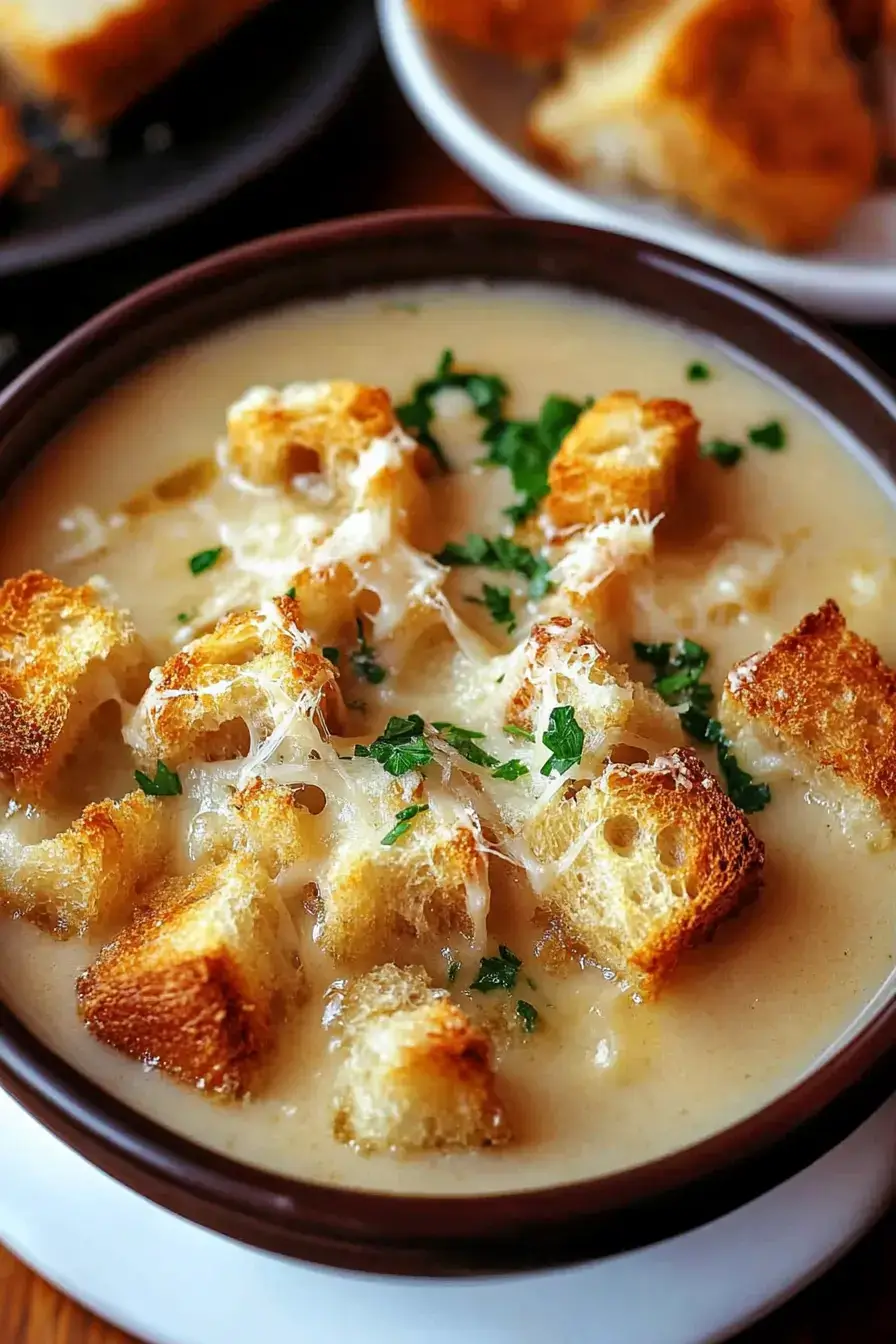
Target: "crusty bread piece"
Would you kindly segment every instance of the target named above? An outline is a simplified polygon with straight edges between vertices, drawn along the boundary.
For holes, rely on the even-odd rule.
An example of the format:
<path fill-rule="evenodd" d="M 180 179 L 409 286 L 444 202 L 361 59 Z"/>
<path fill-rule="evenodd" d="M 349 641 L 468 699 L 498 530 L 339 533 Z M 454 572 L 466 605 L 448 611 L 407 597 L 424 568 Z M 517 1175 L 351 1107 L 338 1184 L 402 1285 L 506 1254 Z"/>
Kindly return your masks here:
<path fill-rule="evenodd" d="M 211 633 L 195 639 L 151 674 L 151 683 L 124 735 L 147 765 L 161 759 L 171 768 L 189 760 L 228 759 L 244 755 L 270 734 L 314 722 L 336 732 L 342 725 L 344 710 L 335 669 L 304 629 L 300 604 L 284 595 L 256 610 L 225 617 Z"/>
<path fill-rule="evenodd" d="M 696 457 L 700 424 L 689 405 L 674 400 L 643 400 L 634 392 L 620 390 L 601 399 L 582 413 L 564 440 L 549 469 L 550 492 L 542 505 L 547 523 L 555 529 L 584 526 L 626 516 L 636 509 L 647 518 L 670 507 L 679 475 Z"/>
<path fill-rule="evenodd" d="M 130 915 L 138 889 L 160 875 L 172 846 L 171 802 L 135 791 L 116 803 L 110 800 L 88 804 L 75 824 L 57 836 L 3 855 L 0 859 L 0 910 L 23 917 L 63 939 L 88 933 L 108 932 Z"/>
<path fill-rule="evenodd" d="M 682 743 L 683 739 L 679 715 L 652 690 L 630 679 L 625 668 L 614 662 L 589 628 L 580 621 L 561 616 L 534 626 L 524 644 L 516 651 L 511 668 L 506 672 L 504 685 L 509 694 L 505 716 L 506 723 L 539 735 L 546 730 L 551 710 L 560 705 L 572 706 L 578 723 L 587 736 L 582 759 L 592 764 L 601 762 L 612 748 L 623 742 L 631 746 L 657 749 Z"/>
<path fill-rule="evenodd" d="M 259 1069 L 274 1049 L 278 1026 L 300 998 L 304 987 L 294 930 L 274 886 L 259 863 L 241 854 L 217 866 L 204 866 L 191 877 L 167 880 L 153 894 L 152 904 L 109 946 L 78 980 L 79 1010 L 90 1031 L 105 1044 L 206 1091 L 240 1096 L 255 1083 Z"/>
<path fill-rule="evenodd" d="M 655 550 L 654 532 L 661 515 L 651 520 L 635 510 L 623 516 L 577 530 L 563 539 L 561 551 L 552 568 L 551 575 L 554 591 L 542 603 L 542 610 L 559 614 L 571 613 L 577 617 L 598 622 L 603 630 L 609 623 L 628 632 L 632 622 L 631 605 L 635 586 L 654 560 Z"/>
<path fill-rule="evenodd" d="M 857 74 L 841 45 L 836 22 L 825 0 L 673 0 L 628 14 L 619 32 L 599 48 L 582 50 L 568 63 L 562 81 L 535 102 L 529 126 L 538 147 L 562 166 L 600 181 L 630 182 L 666 195 L 771 247 L 796 250 L 824 245 L 852 206 L 871 189 L 876 165 L 876 142 L 872 120 L 862 100 Z"/>
<path fill-rule="evenodd" d="M 73 588 L 40 571 L 31 571 L 0 586 L 0 778 L 8 779 L 19 798 L 38 802 L 52 786 L 57 773 L 99 707 L 129 691 L 140 694 L 136 684 L 147 664 L 144 648 L 127 614 L 104 608 L 95 589 L 88 586 Z"/>
<path fill-rule="evenodd" d="M 320 849 L 314 817 L 299 801 L 300 795 L 287 787 L 256 777 L 232 796 L 223 810 L 200 815 L 194 822 L 191 833 L 191 853 L 200 862 L 222 862 L 229 854 L 244 853 L 257 859 L 272 877 L 313 857 Z"/>
<path fill-rule="evenodd" d="M 489 1039 L 443 991 L 434 990 L 425 971 L 419 967 L 403 969 L 386 964 L 350 983 L 343 991 L 339 1021 L 343 1034 L 344 1060 L 338 1072 L 335 1086 L 333 1127 L 335 1138 L 369 1152 L 475 1148 L 506 1143 L 511 1135 L 496 1089 Z"/>
<path fill-rule="evenodd" d="M 846 833 L 875 847 L 891 845 L 896 837 L 896 672 L 885 665 L 874 645 L 850 631 L 837 604 L 830 599 L 764 653 L 756 654 L 735 666 L 729 674 L 718 713 L 727 734 L 734 739 L 747 764 L 761 774 L 764 763 L 785 764 L 810 784 L 811 793 L 838 813 Z"/>
<path fill-rule="evenodd" d="M 27 145 L 19 132 L 18 121 L 15 113 L 11 107 L 0 103 L 0 195 L 13 183 L 30 158 Z"/>
<path fill-rule="evenodd" d="M 211 44 L 265 0 L 82 0 L 76 4 L 53 0 L 0 0 L 0 50 L 11 75 L 28 95 L 71 109 L 83 122 L 98 126 L 113 120 L 125 107 L 170 75 L 193 54 Z"/>
<path fill-rule="evenodd" d="M 413 0 L 413 6 L 419 18 L 427 27 L 472 46 L 528 61 L 548 61 L 560 59 L 580 25 L 602 6 L 601 0 Z"/>
<path fill-rule="evenodd" d="M 676 748 L 646 765 L 608 765 L 595 781 L 557 794 L 525 827 L 524 837 L 540 869 L 538 897 L 580 951 L 632 983 L 642 995 L 651 996 L 675 967 L 685 949 L 711 935 L 717 924 L 758 894 L 765 851 L 744 818 L 690 748 Z"/>

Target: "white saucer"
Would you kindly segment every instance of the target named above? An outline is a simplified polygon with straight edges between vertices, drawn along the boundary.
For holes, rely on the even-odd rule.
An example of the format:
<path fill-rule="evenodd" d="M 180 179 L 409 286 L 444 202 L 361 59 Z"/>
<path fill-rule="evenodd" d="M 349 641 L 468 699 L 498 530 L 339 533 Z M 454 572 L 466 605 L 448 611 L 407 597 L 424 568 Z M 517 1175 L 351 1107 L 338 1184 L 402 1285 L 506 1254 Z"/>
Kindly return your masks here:
<path fill-rule="evenodd" d="M 364 1344 L 418 1344 L 429 1339 L 463 1340 L 465 1344 L 544 1344 L 701 1344 L 726 1339 L 805 1285 L 848 1248 L 881 1212 L 896 1184 L 896 1097 L 839 1147 L 802 1174 L 743 1209 L 704 1228 L 654 1247 L 574 1269 L 500 1279 L 435 1281 L 387 1279 L 319 1269 L 246 1248 L 175 1217 L 122 1187 L 61 1144 L 0 1090 L 0 1240 L 52 1282 L 102 1316 L 154 1344 Z"/>
<path fill-rule="evenodd" d="M 532 77 L 513 68 L 509 62 L 464 49 L 450 41 L 426 38 L 412 15 L 409 0 L 378 0 L 380 24 L 387 55 L 406 97 L 435 140 L 490 194 L 515 213 L 613 230 L 680 251 L 757 283 L 825 316 L 858 321 L 896 321 L 896 191 L 881 193 L 862 202 L 847 222 L 835 244 L 821 252 L 803 256 L 778 254 L 745 244 L 662 205 L 633 195 L 588 193 L 551 175 L 526 155 L 525 111 L 536 87 Z"/>

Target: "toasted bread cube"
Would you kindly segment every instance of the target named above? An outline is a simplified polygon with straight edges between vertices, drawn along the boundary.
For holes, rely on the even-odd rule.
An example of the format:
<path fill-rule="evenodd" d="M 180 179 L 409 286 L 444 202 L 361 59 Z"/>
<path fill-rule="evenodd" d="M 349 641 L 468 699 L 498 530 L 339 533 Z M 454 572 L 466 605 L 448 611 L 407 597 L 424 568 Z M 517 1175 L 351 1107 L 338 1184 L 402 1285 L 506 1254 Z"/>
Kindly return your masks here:
<path fill-rule="evenodd" d="M 566 65 L 561 82 L 536 100 L 529 124 L 534 141 L 552 162 L 594 184 L 631 185 L 657 191 L 770 247 L 797 250 L 825 244 L 848 212 L 872 187 L 876 164 L 875 131 L 861 94 L 857 73 L 843 48 L 827 0 L 671 0 L 666 4 L 629 11 L 602 45 L 581 49 Z"/>
<path fill-rule="evenodd" d="M 625 668 L 615 663 L 591 631 L 584 623 L 562 616 L 533 626 L 531 633 L 514 657 L 514 667 L 505 674 L 505 686 L 510 693 L 504 718 L 507 724 L 535 733 L 538 741 L 547 729 L 551 711 L 558 706 L 573 706 L 577 722 L 587 736 L 582 760 L 599 763 L 619 744 L 647 750 L 681 743 L 683 739 L 679 716 L 654 691 L 630 679 Z"/>
<path fill-rule="evenodd" d="M 110 800 L 88 804 L 72 826 L 54 837 L 20 848 L 17 853 L 3 857 L 0 878 L 0 909 L 24 918 L 63 939 L 110 930 L 130 915 L 138 890 L 160 875 L 172 846 L 171 802 L 135 791 L 116 803 Z"/>
<path fill-rule="evenodd" d="M 191 856 L 199 862 L 221 862 L 231 853 L 245 853 L 257 859 L 272 877 L 306 862 L 321 851 L 314 816 L 301 802 L 302 792 L 256 777 L 231 797 L 224 809 L 206 814 L 201 813 L 194 821 L 191 834 Z"/>
<path fill-rule="evenodd" d="M 345 714 L 335 669 L 303 627 L 301 608 L 296 601 L 284 595 L 257 610 L 229 615 L 210 633 L 199 637 L 151 673 L 151 683 L 124 735 L 148 765 L 161 758 L 171 769 L 186 761 L 229 759 L 244 755 L 275 733 L 297 733 L 309 725 L 338 732 Z"/>
<path fill-rule="evenodd" d="M 38 100 L 68 108 L 86 123 L 96 126 L 110 122 L 127 106 L 173 73 L 186 59 L 211 44 L 264 0 L 166 0 L 164 4 L 115 0 L 85 0 L 77 5 L 21 3 L 17 0 L 0 0 L 0 30 L 5 61 L 17 84 Z"/>
<path fill-rule="evenodd" d="M 876 849 L 890 846 L 896 836 L 896 672 L 885 665 L 874 645 L 850 631 L 837 604 L 830 599 L 764 653 L 756 654 L 736 665 L 728 676 L 718 715 L 748 766 L 761 775 L 764 766 L 783 764 L 810 784 L 810 794 L 836 812 L 847 835 Z"/>
<path fill-rule="evenodd" d="M 578 617 L 626 625 L 632 596 L 633 584 L 654 559 L 654 532 L 659 518 L 649 519 L 636 510 L 624 516 L 577 531 L 563 541 L 563 549 L 550 574 L 556 591 L 545 605 L 548 609 L 571 612 Z"/>
<path fill-rule="evenodd" d="M 537 895 L 580 952 L 629 981 L 643 996 L 651 996 L 675 967 L 685 949 L 709 937 L 720 921 L 736 912 L 758 893 L 765 850 L 741 814 L 690 748 L 676 748 L 647 765 L 607 765 L 600 777 L 576 790 L 560 791 L 527 825 L 523 834 L 537 863 L 544 865 L 543 886 Z"/>
<path fill-rule="evenodd" d="M 128 616 L 104 607 L 91 586 L 72 588 L 40 571 L 31 571 L 0 586 L 0 777 L 10 781 L 16 794 L 23 800 L 38 801 L 51 789 L 57 774 L 98 708 L 132 690 L 146 664 L 145 651 Z"/>
<path fill-rule="evenodd" d="M 696 458 L 699 423 L 688 404 L 669 400 L 642 400 L 635 392 L 619 391 L 601 399 L 583 413 L 564 439 L 548 470 L 550 492 L 542 505 L 548 525 L 557 530 L 585 526 L 627 516 L 635 510 L 646 518 L 667 509 L 672 502 L 679 474 Z"/>
<path fill-rule="evenodd" d="M 345 1056 L 336 1079 L 333 1126 L 335 1138 L 369 1152 L 476 1148 L 506 1143 L 511 1135 L 496 1089 L 489 1039 L 444 992 L 432 989 L 428 975 L 419 967 L 404 969 L 386 964 L 350 983 L 343 992 L 340 1018 Z"/>
<path fill-rule="evenodd" d="M 11 186 L 28 161 L 29 155 L 27 144 L 20 135 L 16 115 L 10 107 L 0 103 L 0 195 Z"/>
<path fill-rule="evenodd" d="M 201 1089 L 225 1095 L 241 1095 L 255 1084 L 260 1069 L 274 1050 L 278 1027 L 300 998 L 305 988 L 293 926 L 271 881 L 260 864 L 244 854 L 216 866 L 207 865 L 188 878 L 170 879 L 160 885 L 146 911 L 106 948 L 78 980 L 78 1009 L 92 1034 L 111 1047 Z"/>
<path fill-rule="evenodd" d="M 413 0 L 413 5 L 421 22 L 438 33 L 455 38 L 464 44 L 527 61 L 551 61 L 561 59 L 578 28 L 597 9 L 602 7 L 600 0 Z"/>

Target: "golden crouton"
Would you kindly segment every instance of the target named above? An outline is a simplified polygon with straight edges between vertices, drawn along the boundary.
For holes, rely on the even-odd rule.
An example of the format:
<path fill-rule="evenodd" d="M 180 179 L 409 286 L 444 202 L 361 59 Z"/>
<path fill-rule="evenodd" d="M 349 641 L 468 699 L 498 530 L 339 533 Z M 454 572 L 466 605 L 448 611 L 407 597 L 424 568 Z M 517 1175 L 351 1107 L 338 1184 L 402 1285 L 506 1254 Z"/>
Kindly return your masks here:
<path fill-rule="evenodd" d="M 413 0 L 413 6 L 419 18 L 427 27 L 472 46 L 526 61 L 551 61 L 561 58 L 577 30 L 601 5 L 601 0 Z"/>
<path fill-rule="evenodd" d="M 71 588 L 41 571 L 32 571 L 0 585 L 0 778 L 6 778 L 20 798 L 38 801 L 51 785 L 97 708 L 131 690 L 138 694 L 136 679 L 145 666 L 144 649 L 127 615 L 104 608 L 92 586 Z"/>
<path fill-rule="evenodd" d="M 193 822 L 191 852 L 196 860 L 221 862 L 231 853 L 246 853 L 258 860 L 272 877 L 309 859 L 318 849 L 317 834 L 313 815 L 300 801 L 300 794 L 287 787 L 256 777 L 234 795 L 222 810 L 200 815 Z"/>
<path fill-rule="evenodd" d="M 630 184 L 660 192 L 771 247 L 795 250 L 822 246 L 874 181 L 877 145 L 872 120 L 862 100 L 857 73 L 841 44 L 835 20 L 825 0 L 671 0 L 626 14 L 602 46 L 581 49 L 567 65 L 561 82 L 537 99 L 529 125 L 536 144 L 553 161 L 595 183 Z"/>
<path fill-rule="evenodd" d="M 550 492 L 542 505 L 549 525 L 558 530 L 624 517 L 635 510 L 647 518 L 670 506 L 680 472 L 696 458 L 700 425 L 688 404 L 669 400 L 642 401 L 636 393 L 620 391 L 603 398 L 583 412 L 565 438 L 549 469 Z"/>
<path fill-rule="evenodd" d="M 113 928 L 130 914 L 137 890 L 160 874 L 172 846 L 170 803 L 135 791 L 116 803 L 110 800 L 89 804 L 74 825 L 52 838 L 22 847 L 15 856 L 4 860 L 0 883 L 0 909 L 23 917 L 63 939 Z"/>
<path fill-rule="evenodd" d="M 585 955 L 629 981 L 644 995 L 652 995 L 673 969 L 686 948 L 707 938 L 721 921 L 758 894 L 765 848 L 691 748 L 676 748 L 647 765 L 607 765 L 599 778 L 575 790 L 558 793 L 527 825 L 523 834 L 537 863 L 544 865 L 538 899 L 560 922 L 566 934 Z"/>
<path fill-rule="evenodd" d="M 20 135 L 15 114 L 10 107 L 0 104 L 0 195 L 12 184 L 28 161 L 29 157 L 28 147 Z"/>
<path fill-rule="evenodd" d="M 637 748 L 658 747 L 679 744 L 683 741 L 679 717 L 654 691 L 630 679 L 626 669 L 613 662 L 591 630 L 579 621 L 560 616 L 535 626 L 514 659 L 519 673 L 507 672 L 505 684 L 510 693 L 505 716 L 507 724 L 541 735 L 547 728 L 551 710 L 559 705 L 573 706 L 577 721 L 587 737 L 582 758 L 599 762 L 620 742 Z"/>
<path fill-rule="evenodd" d="M 407 937 L 434 944 L 455 932 L 472 939 L 481 936 L 490 900 L 487 867 L 482 838 L 458 802 L 415 791 L 411 804 L 428 803 L 428 810 L 418 814 L 406 832 L 392 844 L 381 843 L 396 824 L 396 817 L 409 803 L 395 783 L 381 789 L 375 775 L 362 819 L 349 827 L 320 881 L 320 945 L 338 962 L 368 961 L 395 954 L 397 941 Z"/>
<path fill-rule="evenodd" d="M 206 1091 L 240 1096 L 254 1083 L 260 1066 L 273 1051 L 278 1025 L 297 1001 L 304 987 L 294 931 L 270 878 L 255 860 L 241 854 L 218 866 L 204 866 L 193 877 L 167 880 L 154 893 L 153 903 L 99 957 L 78 980 L 78 998 L 81 1015 L 93 1035 L 106 1044 Z"/>
<path fill-rule="evenodd" d="M 554 593 L 541 605 L 545 611 L 567 612 L 600 622 L 602 629 L 609 623 L 627 632 L 634 618 L 631 609 L 634 587 L 639 577 L 652 563 L 655 551 L 654 532 L 660 517 L 649 519 L 636 510 L 624 516 L 577 530 L 563 540 L 562 550 L 551 571 Z"/>
<path fill-rule="evenodd" d="M 764 653 L 754 655 L 732 668 L 720 704 L 719 716 L 728 735 L 737 739 L 739 753 L 761 774 L 763 759 L 781 760 L 810 785 L 811 793 L 837 813 L 847 833 L 878 848 L 892 844 L 896 830 L 896 672 L 885 665 L 874 645 L 850 631 L 836 603 L 829 600 Z"/>
<path fill-rule="evenodd" d="M 325 730 L 339 731 L 345 714 L 335 669 L 303 628 L 301 608 L 296 601 L 283 595 L 255 611 L 231 614 L 210 633 L 199 637 L 151 673 L 151 683 L 125 733 L 126 739 L 148 764 L 161 759 L 172 769 L 184 761 L 229 759 L 246 754 L 274 733 L 287 733 L 304 722 L 316 722 Z"/>
<path fill-rule="evenodd" d="M 386 964 L 352 982 L 343 990 L 340 1020 L 345 1058 L 338 1072 L 335 1089 L 333 1127 L 335 1138 L 369 1152 L 475 1148 L 506 1143 L 511 1135 L 496 1091 L 489 1039 L 444 992 L 432 989 L 428 975 L 419 967 L 404 969 Z"/>

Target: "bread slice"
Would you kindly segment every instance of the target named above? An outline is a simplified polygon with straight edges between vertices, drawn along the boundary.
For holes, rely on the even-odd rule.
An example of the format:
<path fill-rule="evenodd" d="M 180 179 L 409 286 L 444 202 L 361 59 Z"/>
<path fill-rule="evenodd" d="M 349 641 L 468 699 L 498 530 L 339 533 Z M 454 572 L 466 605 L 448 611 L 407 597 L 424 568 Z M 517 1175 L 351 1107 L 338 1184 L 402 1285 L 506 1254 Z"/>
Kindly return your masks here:
<path fill-rule="evenodd" d="M 573 706 L 577 722 L 587 736 L 582 758 L 587 767 L 600 764 L 615 747 L 623 743 L 652 754 L 659 748 L 683 743 L 683 738 L 679 715 L 652 690 L 631 680 L 626 669 L 613 661 L 589 627 L 578 620 L 560 616 L 534 626 L 527 640 L 516 652 L 503 682 L 509 693 L 504 722 L 540 737 L 547 728 L 551 711 L 557 706 Z"/>
<path fill-rule="evenodd" d="M 343 989 L 339 1018 L 344 1058 L 336 1078 L 333 1118 L 334 1137 L 365 1151 L 410 1152 L 431 1149 L 469 1149 L 506 1143 L 511 1135 L 496 1089 L 489 1039 L 443 991 L 434 990 L 424 969 L 384 965 L 350 983 Z"/>
<path fill-rule="evenodd" d="M 264 0 L 0 0 L 0 51 L 10 75 L 24 95 L 71 110 L 83 122 L 93 126 L 105 125 L 135 100 L 169 76 L 192 55 L 211 44 L 245 16 L 261 6 Z"/>
<path fill-rule="evenodd" d="M 268 875 L 254 859 L 240 854 L 217 866 L 207 865 L 190 877 L 163 881 L 146 910 L 110 945 L 77 981 L 80 1014 L 93 1035 L 109 1046 L 203 1090 L 224 1095 L 241 1095 L 257 1082 L 259 1070 L 274 1050 L 278 1028 L 302 995 L 304 984 L 293 926 Z"/>
<path fill-rule="evenodd" d="M 523 835 L 534 860 L 532 869 L 539 901 L 558 921 L 578 951 L 632 984 L 644 996 L 652 996 L 674 969 L 685 949 L 709 937 L 720 922 L 758 895 L 765 850 L 741 814 L 690 748 L 676 748 L 646 765 L 608 765 L 594 781 L 558 794 L 527 824 Z"/>
<path fill-rule="evenodd" d="M 603 46 L 579 51 L 567 65 L 561 82 L 536 100 L 529 125 L 537 146 L 563 167 L 599 183 L 629 183 L 661 193 L 768 246 L 793 250 L 823 246 L 854 204 L 868 192 L 874 180 L 877 153 L 874 127 L 861 95 L 857 73 L 843 47 L 827 0 L 670 0 L 667 4 L 636 8 Z"/>
<path fill-rule="evenodd" d="M 161 873 L 173 845 L 172 800 L 149 797 L 137 790 L 116 803 L 110 800 L 89 804 L 71 827 L 54 837 L 10 852 L 4 851 L 0 860 L 0 910 L 22 917 L 63 939 L 86 934 L 107 933 L 130 916 L 138 890 Z"/>
<path fill-rule="evenodd" d="M 566 436 L 548 471 L 550 492 L 542 505 L 548 525 L 556 530 L 585 526 L 627 516 L 634 510 L 648 518 L 670 507 L 681 471 L 696 458 L 700 424 L 689 405 L 675 400 L 643 400 L 633 391 L 618 391 L 601 399 L 583 413 Z"/>
<path fill-rule="evenodd" d="M 337 682 L 337 672 L 305 630 L 300 604 L 284 595 L 254 611 L 233 614 L 223 619 L 211 633 L 199 637 L 151 673 L 151 683 L 124 735 L 147 766 L 161 758 L 171 769 L 186 761 L 231 759 L 257 750 L 272 735 L 310 731 L 312 744 L 318 731 L 339 731 L 345 711 Z"/>
<path fill-rule="evenodd" d="M 198 815 L 191 829 L 191 853 L 199 862 L 223 862 L 229 854 L 244 853 L 256 858 L 272 877 L 322 856 L 317 827 L 311 811 L 301 803 L 301 793 L 256 776 L 232 797 L 222 810 Z"/>
<path fill-rule="evenodd" d="M 16 114 L 11 107 L 0 103 L 0 195 L 13 184 L 28 161 L 30 156 L 27 145 L 20 133 Z"/>
<path fill-rule="evenodd" d="M 526 61 L 550 61 L 560 59 L 579 26 L 603 5 L 600 0 L 413 0 L 413 6 L 422 23 L 437 32 L 457 39 L 465 44 Z"/>
<path fill-rule="evenodd" d="M 837 604 L 830 599 L 764 653 L 756 654 L 735 666 L 729 674 L 718 713 L 727 734 L 736 741 L 739 755 L 755 773 L 783 765 L 809 783 L 811 795 L 832 809 L 849 837 L 877 849 L 891 845 L 896 837 L 896 672 L 885 665 L 874 645 L 850 631 Z"/>
<path fill-rule="evenodd" d="M 0 777 L 10 782 L 19 799 L 39 802 L 51 789 L 59 771 L 99 707 L 141 689 L 149 660 L 128 615 L 104 608 L 96 591 L 88 586 L 73 588 L 40 571 L 31 571 L 0 586 Z"/>

